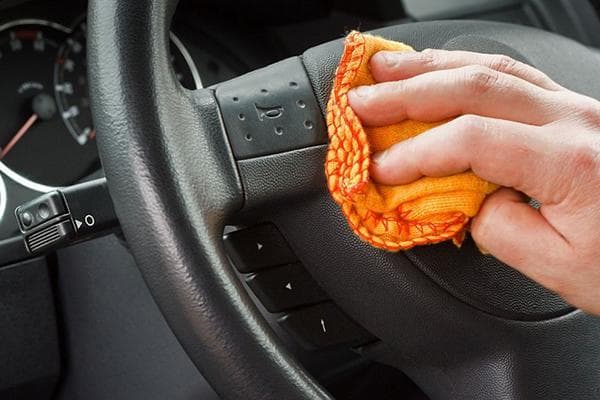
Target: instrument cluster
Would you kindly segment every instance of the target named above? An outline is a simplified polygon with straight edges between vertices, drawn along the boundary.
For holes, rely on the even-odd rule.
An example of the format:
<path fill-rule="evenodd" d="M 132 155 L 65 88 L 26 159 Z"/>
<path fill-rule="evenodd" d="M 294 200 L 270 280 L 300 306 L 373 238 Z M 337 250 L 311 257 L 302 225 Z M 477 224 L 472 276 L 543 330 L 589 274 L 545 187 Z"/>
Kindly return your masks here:
<path fill-rule="evenodd" d="M 68 27 L 55 22 L 39 19 L 22 19 L 0 24 L 0 147 L 0 171 L 12 180 L 29 189 L 40 192 L 75 183 L 101 169 L 95 141 L 96 135 L 93 123 L 88 92 L 86 49 L 86 24 L 84 19 L 73 27 Z M 193 90 L 202 86 L 200 75 L 188 50 L 175 35 L 171 33 L 171 59 L 174 74 L 184 87 Z"/>

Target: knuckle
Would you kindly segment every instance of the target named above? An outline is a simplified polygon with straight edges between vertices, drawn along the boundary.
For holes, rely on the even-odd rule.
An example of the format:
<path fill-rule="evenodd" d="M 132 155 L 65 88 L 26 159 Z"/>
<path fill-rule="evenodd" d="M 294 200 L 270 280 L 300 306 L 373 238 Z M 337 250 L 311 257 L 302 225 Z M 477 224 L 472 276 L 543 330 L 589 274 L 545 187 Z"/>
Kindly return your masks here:
<path fill-rule="evenodd" d="M 600 102 L 593 100 L 589 100 L 591 101 L 586 101 L 581 104 L 578 108 L 578 116 L 586 123 L 590 124 L 594 127 L 600 127 Z"/>
<path fill-rule="evenodd" d="M 436 54 L 437 54 L 436 50 L 427 48 L 421 51 L 419 54 L 420 61 L 423 66 L 433 68 L 436 66 Z"/>
<path fill-rule="evenodd" d="M 492 57 L 492 61 L 491 59 L 490 67 L 494 70 L 505 73 L 509 73 L 519 68 L 519 62 L 512 58 L 508 56 L 504 55 L 496 55 Z"/>
<path fill-rule="evenodd" d="M 583 144 L 584 145 L 579 145 L 569 150 L 569 154 L 568 156 L 571 161 L 574 171 L 577 171 L 580 175 L 587 172 L 592 171 L 598 171 L 599 165 L 600 154 L 597 149 L 590 145 L 590 146 Z"/>
<path fill-rule="evenodd" d="M 392 95 L 396 97 L 396 101 L 394 103 L 395 106 L 404 109 L 406 104 L 405 97 L 407 97 L 405 94 L 415 87 L 413 82 L 405 80 L 400 80 L 390 83 L 386 88 Z"/>
<path fill-rule="evenodd" d="M 485 119 L 476 115 L 470 114 L 466 114 L 459 117 L 454 120 L 454 124 L 456 125 L 456 134 L 460 136 L 462 139 L 471 144 L 479 140 L 486 129 L 486 124 Z"/>
<path fill-rule="evenodd" d="M 399 80 L 389 83 L 389 88 L 392 92 L 397 93 L 401 93 L 405 91 L 407 87 L 407 84 L 405 80 Z"/>
<path fill-rule="evenodd" d="M 481 66 L 472 66 L 467 68 L 466 77 L 466 83 L 469 90 L 475 95 L 480 95 L 484 94 L 497 85 L 499 78 L 499 73 L 489 68 Z"/>

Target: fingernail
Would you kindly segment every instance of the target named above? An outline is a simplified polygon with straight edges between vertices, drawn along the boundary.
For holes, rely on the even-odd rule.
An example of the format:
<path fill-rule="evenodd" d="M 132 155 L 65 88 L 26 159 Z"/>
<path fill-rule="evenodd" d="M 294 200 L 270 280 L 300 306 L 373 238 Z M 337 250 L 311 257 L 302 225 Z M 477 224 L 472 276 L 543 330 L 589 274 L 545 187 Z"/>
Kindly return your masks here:
<path fill-rule="evenodd" d="M 350 96 L 363 98 L 371 96 L 372 90 L 371 86 L 360 86 L 350 90 L 349 95 Z"/>
<path fill-rule="evenodd" d="M 398 63 L 398 58 L 396 54 L 388 52 L 381 52 L 381 57 L 382 57 L 386 67 L 393 67 L 397 65 Z"/>
<path fill-rule="evenodd" d="M 475 244 L 478 249 L 482 255 L 490 255 L 490 253 L 486 248 L 479 244 L 475 242 Z"/>
<path fill-rule="evenodd" d="M 385 151 L 378 152 L 372 155 L 371 160 L 372 160 L 374 164 L 380 164 L 384 162 L 384 161 L 387 157 L 389 153 L 388 151 L 384 150 Z"/>

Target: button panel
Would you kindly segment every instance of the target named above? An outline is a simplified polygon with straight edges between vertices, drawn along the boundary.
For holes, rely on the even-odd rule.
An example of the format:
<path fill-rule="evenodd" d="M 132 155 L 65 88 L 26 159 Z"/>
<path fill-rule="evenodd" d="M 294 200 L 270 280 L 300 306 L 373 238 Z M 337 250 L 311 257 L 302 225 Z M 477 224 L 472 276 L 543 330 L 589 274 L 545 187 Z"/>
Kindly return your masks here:
<path fill-rule="evenodd" d="M 38 197 L 36 200 L 23 205 L 17 208 L 15 212 L 22 232 L 24 232 L 42 224 L 54 218 L 67 214 L 67 210 L 61 194 L 57 191 L 53 191 Z"/>
<path fill-rule="evenodd" d="M 296 257 L 279 231 L 273 224 L 264 224 L 258 226 L 233 232 L 226 235 L 224 241 L 226 249 L 235 267 L 241 272 L 247 273 L 270 267 L 291 263 L 297 261 Z"/>
<path fill-rule="evenodd" d="M 247 285 L 267 310 L 272 313 L 287 312 L 278 319 L 280 326 L 305 348 L 313 350 L 335 346 L 355 346 L 364 344 L 377 340 L 370 333 L 353 321 L 338 307 L 333 303 L 296 257 L 280 232 L 274 224 L 266 223 L 261 225 L 232 232 L 224 236 L 225 247 L 231 260 L 235 266 L 244 276 Z"/>
<path fill-rule="evenodd" d="M 235 158 L 244 159 L 327 143 L 326 128 L 321 110 L 314 95 L 312 86 L 306 74 L 303 64 L 299 57 L 292 57 L 262 69 L 256 70 L 218 85 L 215 92 Z"/>
<path fill-rule="evenodd" d="M 367 343 L 373 341 L 374 337 L 367 331 L 352 320 L 332 302 L 328 302 L 294 311 L 284 316 L 279 320 L 280 325 L 291 335 L 305 347 L 309 349 L 316 349 L 340 345 L 347 345 L 354 346 Z"/>
<path fill-rule="evenodd" d="M 278 312 L 300 306 L 313 304 L 327 300 L 327 296 L 317 283 L 304 268 L 300 263 L 295 263 L 267 270 L 250 275 L 246 280 L 251 289 L 268 311 L 273 312 Z"/>
<path fill-rule="evenodd" d="M 16 208 L 15 213 L 23 238 L 26 250 L 30 254 L 36 254 L 49 251 L 85 240 L 104 235 L 118 228 L 118 222 L 108 190 L 105 177 L 63 188 L 42 195 Z"/>

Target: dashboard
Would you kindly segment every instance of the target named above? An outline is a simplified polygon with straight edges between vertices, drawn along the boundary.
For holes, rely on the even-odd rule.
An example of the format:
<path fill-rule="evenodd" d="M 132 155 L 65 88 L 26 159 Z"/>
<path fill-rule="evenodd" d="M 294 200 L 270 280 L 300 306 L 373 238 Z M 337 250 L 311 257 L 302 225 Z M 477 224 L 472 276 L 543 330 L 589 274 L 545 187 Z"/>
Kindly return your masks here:
<path fill-rule="evenodd" d="M 11 7 L 5 12 L 0 2 L 0 87 L 0 194 L 0 242 L 18 234 L 18 227 L 14 221 L 13 211 L 17 205 L 47 191 L 99 177 L 102 172 L 96 144 L 96 136 L 88 92 L 86 45 L 86 1 L 66 0 L 58 7 L 47 1 L 26 1 L 18 7 Z M 235 61 L 219 44 L 204 38 L 185 22 L 175 22 L 170 33 L 170 58 L 172 72 L 184 88 L 192 90 L 211 85 L 242 73 L 247 69 L 241 62 Z M 141 76 L 134 79 L 145 79 Z"/>

